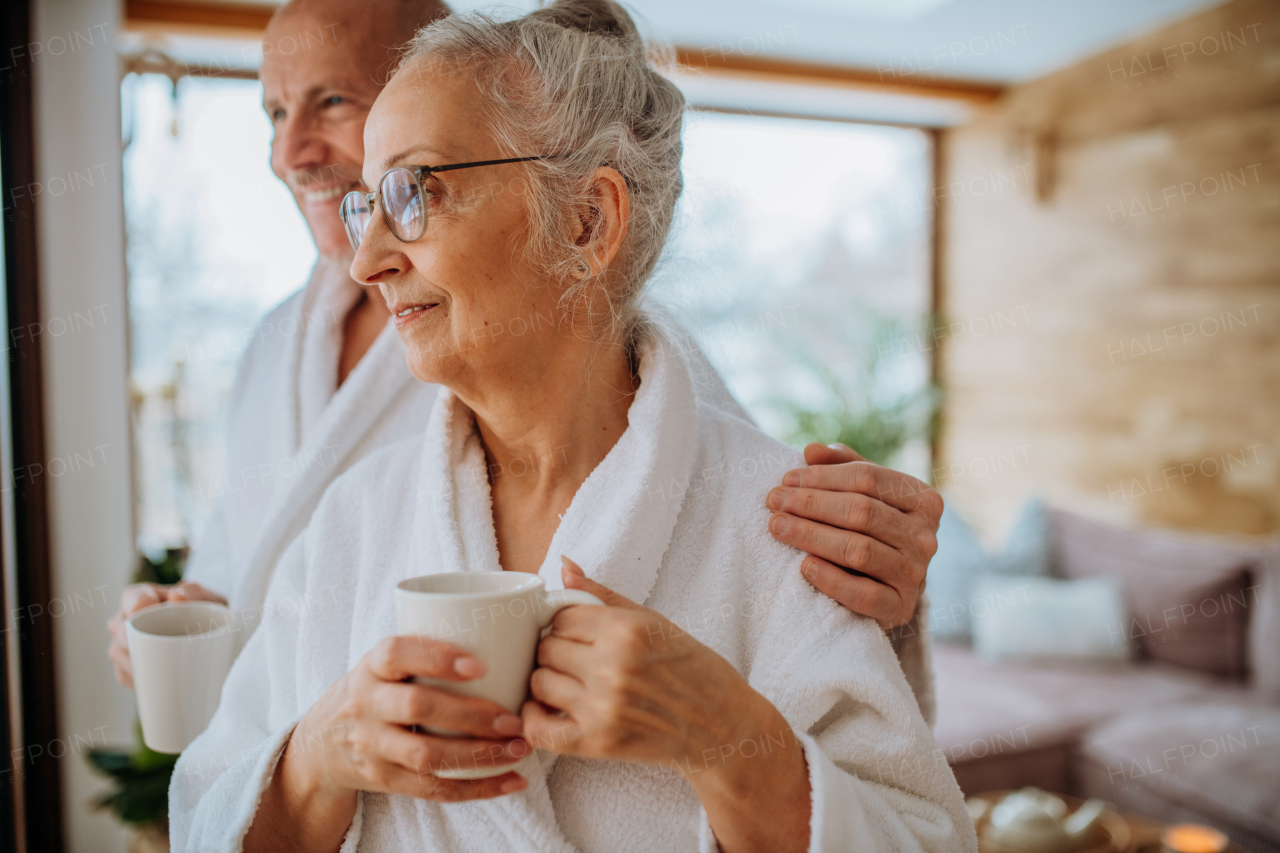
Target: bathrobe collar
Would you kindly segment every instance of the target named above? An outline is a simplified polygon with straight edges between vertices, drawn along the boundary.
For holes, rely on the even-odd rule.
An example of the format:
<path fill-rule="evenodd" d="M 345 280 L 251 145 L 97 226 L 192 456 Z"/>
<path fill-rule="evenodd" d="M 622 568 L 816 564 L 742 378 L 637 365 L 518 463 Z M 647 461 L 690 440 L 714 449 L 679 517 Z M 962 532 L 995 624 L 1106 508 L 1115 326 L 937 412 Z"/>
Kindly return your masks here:
<path fill-rule="evenodd" d="M 300 513 L 308 513 L 331 482 L 335 470 L 343 470 L 351 461 L 350 457 L 398 396 L 411 392 L 417 380 L 408 369 L 403 344 L 390 321 L 332 397 L 319 421 L 306 430 L 306 439 L 290 454 L 299 473 L 287 481 L 287 486 L 276 490 L 264 513 L 263 532 L 251 551 L 250 568 L 238 575 L 238 588 L 233 601 L 263 602 L 274 566 L 291 541 L 274 532 L 297 529 Z M 298 339 L 288 353 L 296 366 L 303 346 Z M 290 419 L 298 416 L 298 399 L 290 394 Z"/>
<path fill-rule="evenodd" d="M 312 443 L 313 435 L 339 388 L 338 375 L 343 343 L 343 333 L 347 316 L 364 295 L 365 287 L 352 280 L 347 264 L 322 257 L 318 260 L 310 282 L 304 293 L 300 334 L 295 335 L 290 354 L 297 361 L 291 367 L 296 393 L 288 396 L 292 446 L 299 449 Z"/>
<path fill-rule="evenodd" d="M 641 382 L 628 413 L 628 427 L 615 446 L 581 486 L 560 523 L 539 573 L 549 590 L 561 588 L 561 554 L 577 562 L 589 577 L 640 604 L 646 601 L 653 588 L 688 488 L 697 450 L 698 427 L 695 397 L 686 360 L 665 334 L 651 325 L 643 334 L 638 350 Z M 445 390 L 435 405 L 426 437 L 416 530 L 435 529 L 436 553 L 423 556 L 435 564 L 420 571 L 500 571 L 485 458 L 471 411 L 453 394 Z"/>

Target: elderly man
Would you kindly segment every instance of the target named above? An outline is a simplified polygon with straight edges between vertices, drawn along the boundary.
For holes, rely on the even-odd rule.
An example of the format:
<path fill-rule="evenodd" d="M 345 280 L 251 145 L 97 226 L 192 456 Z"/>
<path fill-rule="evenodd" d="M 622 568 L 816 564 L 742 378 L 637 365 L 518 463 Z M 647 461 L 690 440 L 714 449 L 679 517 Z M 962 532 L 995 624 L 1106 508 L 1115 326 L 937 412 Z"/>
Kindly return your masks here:
<path fill-rule="evenodd" d="M 109 627 L 113 637 L 109 652 L 120 683 L 133 686 L 123 621 L 139 608 L 162 601 L 201 599 L 227 601 L 253 624 L 275 562 L 308 521 L 327 485 L 364 455 L 423 429 L 437 389 L 416 381 L 406 367 L 404 351 L 379 290 L 361 287 L 350 278 L 351 248 L 337 211 L 345 193 L 361 185 L 365 119 L 402 45 L 416 29 L 449 11 L 436 0 L 294 0 L 276 14 L 265 33 L 262 72 L 264 106 L 275 128 L 270 161 L 275 174 L 290 187 L 315 240 L 320 256 L 308 284 L 269 314 L 246 352 L 231 396 L 228 423 L 228 491 L 196 545 L 183 583 L 170 587 L 140 584 L 127 588 Z M 768 497 L 771 535 L 810 554 L 801 570 L 814 586 L 853 611 L 874 617 L 884 629 L 914 622 L 943 504 L 936 492 L 913 478 L 866 462 L 849 448 L 809 445 L 804 454 L 809 467 L 788 472 Z M 897 645 L 927 719 L 932 710 L 924 652 L 913 624 Z M 712 402 L 734 406 L 717 378 L 713 377 Z"/>

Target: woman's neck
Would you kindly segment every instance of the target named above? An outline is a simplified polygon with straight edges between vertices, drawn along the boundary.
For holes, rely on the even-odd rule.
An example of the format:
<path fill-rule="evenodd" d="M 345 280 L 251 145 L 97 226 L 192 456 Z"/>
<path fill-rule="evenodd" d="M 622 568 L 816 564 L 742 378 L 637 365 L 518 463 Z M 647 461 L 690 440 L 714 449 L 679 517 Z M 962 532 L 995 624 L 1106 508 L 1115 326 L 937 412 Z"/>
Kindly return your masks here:
<path fill-rule="evenodd" d="M 628 412 L 638 385 L 628 348 L 620 344 L 595 344 L 574 337 L 564 338 L 549 359 L 528 359 L 539 366 L 527 375 L 509 376 L 498 393 L 488 393 L 472 407 L 487 458 L 499 554 L 504 569 L 537 572 L 543 561 L 558 524 L 580 486 L 614 446 L 628 427 Z"/>

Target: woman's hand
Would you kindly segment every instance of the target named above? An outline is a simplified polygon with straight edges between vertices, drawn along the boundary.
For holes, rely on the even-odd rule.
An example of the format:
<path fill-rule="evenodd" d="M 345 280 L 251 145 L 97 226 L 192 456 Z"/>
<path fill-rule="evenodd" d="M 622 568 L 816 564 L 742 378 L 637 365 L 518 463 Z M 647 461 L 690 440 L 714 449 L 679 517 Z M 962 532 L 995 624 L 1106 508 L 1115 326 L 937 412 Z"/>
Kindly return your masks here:
<path fill-rule="evenodd" d="M 164 585 L 149 583 L 134 584 L 124 588 L 119 611 L 109 619 L 107 626 L 111 639 L 108 650 L 108 657 L 113 663 L 117 681 L 126 688 L 133 689 L 131 666 L 127 640 L 127 620 L 139 610 L 163 602 L 206 601 L 227 604 L 226 599 L 196 583 L 184 581 L 173 585 Z"/>
<path fill-rule="evenodd" d="M 295 728 L 247 836 L 244 850 L 336 850 L 354 815 L 357 791 L 399 794 L 435 801 L 450 802 L 490 798 L 524 789 L 528 783 L 514 771 L 481 780 L 449 780 L 431 775 L 434 770 L 500 766 L 514 763 L 531 751 L 518 736 L 522 729 L 521 719 L 489 700 L 457 695 L 406 679 L 419 676 L 462 682 L 484 675 L 484 662 L 446 643 L 413 636 L 395 636 L 384 639 L 320 697 Z M 446 730 L 466 736 L 450 737 L 419 733 L 414 726 Z"/>
<path fill-rule="evenodd" d="M 606 607 L 573 607 L 560 611 L 538 649 L 538 666 L 531 679 L 532 700 L 523 707 L 525 740 L 535 747 L 569 755 L 666 766 L 681 773 L 697 792 L 724 851 L 808 849 L 809 783 L 802 747 L 783 716 L 723 658 L 655 611 L 645 608 L 586 578 L 579 567 L 564 558 L 563 576 L 566 587 L 585 590 L 601 598 Z"/>
<path fill-rule="evenodd" d="M 538 667 L 531 678 L 532 701 L 523 707 L 527 739 L 536 747 L 561 753 L 639 763 L 684 766 L 700 761 L 704 750 L 718 751 L 720 744 L 734 742 L 743 721 L 738 713 L 726 713 L 727 708 L 741 708 L 747 696 L 754 693 L 739 673 L 724 659 L 657 612 L 641 606 L 584 577 L 577 565 L 564 558 L 565 587 L 580 588 L 600 597 L 607 607 L 570 607 L 556 615 L 550 632 L 538 646 Z M 554 711 L 567 712 L 568 718 L 554 715 Z"/>

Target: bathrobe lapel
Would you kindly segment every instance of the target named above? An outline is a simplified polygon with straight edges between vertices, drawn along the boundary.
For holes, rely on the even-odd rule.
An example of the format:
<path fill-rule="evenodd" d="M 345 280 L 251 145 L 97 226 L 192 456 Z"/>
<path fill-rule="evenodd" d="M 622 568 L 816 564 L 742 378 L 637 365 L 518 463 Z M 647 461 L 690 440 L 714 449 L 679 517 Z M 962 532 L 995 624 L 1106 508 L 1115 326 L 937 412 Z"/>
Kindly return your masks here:
<path fill-rule="evenodd" d="M 561 554 L 571 557 L 592 579 L 641 604 L 650 596 L 690 483 L 699 439 L 695 397 L 683 356 L 662 342 L 660 336 L 650 335 L 640 355 L 641 383 L 629 413 L 628 429 L 580 488 L 561 521 L 539 573 L 548 589 L 561 589 Z M 447 390 L 436 403 L 426 437 L 415 534 L 418 553 L 431 563 L 421 571 L 501 571 L 492 518 L 492 505 L 484 454 L 474 427 L 473 414 Z"/>
<path fill-rule="evenodd" d="M 492 505 L 484 452 L 476 432 L 473 414 L 450 390 L 443 389 L 432 412 L 425 439 L 414 531 L 415 546 L 413 552 L 427 562 L 415 568 L 413 573 L 501 570 L 492 518 Z"/>
<path fill-rule="evenodd" d="M 236 600 L 251 602 L 263 602 L 275 563 L 306 522 L 312 510 L 335 475 L 353 462 L 352 454 L 398 396 L 411 393 L 417 381 L 407 368 L 403 346 L 394 327 L 389 322 L 369 350 L 332 397 L 319 422 L 306 431 L 306 440 L 291 455 L 298 473 L 274 492 L 265 512 L 261 535 L 251 552 L 249 571 L 239 574 L 243 588 Z M 297 395 L 290 394 L 290 422 L 296 425 L 299 412 Z M 290 348 L 296 367 L 300 344 Z"/>
<path fill-rule="evenodd" d="M 656 335 L 650 335 L 640 353 L 641 383 L 629 413 L 628 429 L 580 488 L 561 521 L 539 573 L 549 589 L 561 588 L 561 554 L 574 560 L 588 576 L 633 601 L 643 604 L 652 592 L 690 482 L 698 443 L 698 423 L 694 392 L 684 358 Z"/>

